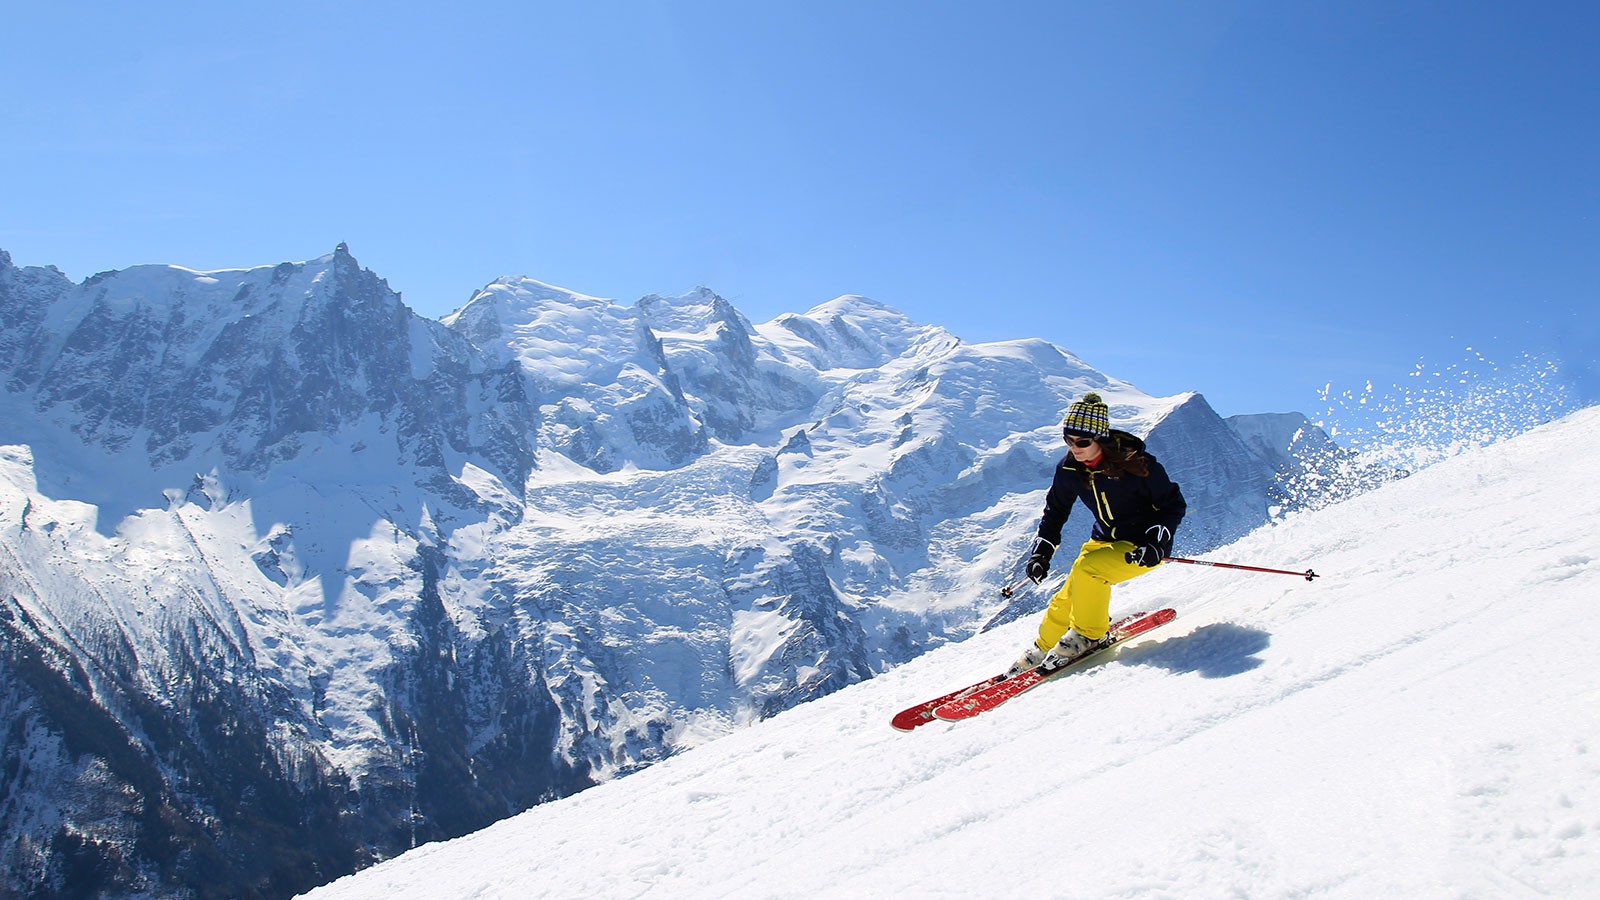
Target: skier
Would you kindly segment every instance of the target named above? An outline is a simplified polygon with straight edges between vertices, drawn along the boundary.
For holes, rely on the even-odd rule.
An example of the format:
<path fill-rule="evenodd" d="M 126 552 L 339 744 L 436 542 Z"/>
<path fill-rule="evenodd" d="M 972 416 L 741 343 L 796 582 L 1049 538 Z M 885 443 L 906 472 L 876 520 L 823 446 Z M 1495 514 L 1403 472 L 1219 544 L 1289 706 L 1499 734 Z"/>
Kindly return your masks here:
<path fill-rule="evenodd" d="M 1110 429 L 1109 408 L 1098 394 L 1089 393 L 1071 405 L 1063 420 L 1063 433 L 1070 450 L 1057 467 L 1026 568 L 1026 575 L 1037 584 L 1045 579 L 1075 498 L 1081 500 L 1096 517 L 1090 540 L 1083 544 L 1063 587 L 1054 595 L 1039 627 L 1039 637 L 1008 670 L 1006 678 L 1039 666 L 1052 670 L 1104 645 L 1108 636 L 1111 586 L 1151 571 L 1171 554 L 1174 533 L 1187 509 L 1180 489 L 1135 435 Z"/>

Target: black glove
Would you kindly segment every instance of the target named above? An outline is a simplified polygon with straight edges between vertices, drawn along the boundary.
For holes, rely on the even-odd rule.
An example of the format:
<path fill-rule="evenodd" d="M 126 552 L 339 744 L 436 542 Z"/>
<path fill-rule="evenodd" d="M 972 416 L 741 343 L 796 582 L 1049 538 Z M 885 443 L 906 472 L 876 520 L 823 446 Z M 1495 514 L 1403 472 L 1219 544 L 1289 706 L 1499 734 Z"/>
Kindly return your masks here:
<path fill-rule="evenodd" d="M 1048 574 L 1051 560 L 1055 551 L 1055 546 L 1041 538 L 1036 540 L 1026 567 L 1026 576 L 1036 584 L 1041 583 Z"/>
<path fill-rule="evenodd" d="M 1144 567 L 1155 567 L 1171 554 L 1172 542 L 1172 531 L 1165 526 L 1155 525 L 1146 529 L 1146 540 L 1134 550 L 1125 555 L 1126 562 Z"/>
<path fill-rule="evenodd" d="M 1163 558 L 1159 547 L 1153 544 L 1141 544 L 1134 550 L 1129 552 L 1124 556 L 1127 562 L 1144 567 L 1154 567 L 1160 564 Z"/>

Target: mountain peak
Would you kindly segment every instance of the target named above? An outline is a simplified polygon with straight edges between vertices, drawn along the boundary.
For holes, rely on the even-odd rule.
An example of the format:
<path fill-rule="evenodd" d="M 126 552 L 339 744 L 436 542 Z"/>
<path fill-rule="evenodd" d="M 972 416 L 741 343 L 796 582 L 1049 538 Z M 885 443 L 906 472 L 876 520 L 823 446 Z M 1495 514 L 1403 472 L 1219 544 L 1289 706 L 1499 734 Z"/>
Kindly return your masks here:
<path fill-rule="evenodd" d="M 870 368 L 883 365 L 921 347 L 951 348 L 960 341 L 941 327 L 919 324 L 893 307 L 860 295 L 842 295 L 812 308 L 805 314 L 785 314 L 760 327 L 761 334 L 788 351 L 807 359 L 818 368 Z"/>
<path fill-rule="evenodd" d="M 351 252 L 346 242 L 339 242 L 333 251 L 306 262 L 308 266 L 321 269 L 331 268 L 337 271 L 359 271 L 361 266 Z"/>
<path fill-rule="evenodd" d="M 921 326 L 898 309 L 889 305 L 862 295 L 846 294 L 815 306 L 804 314 L 809 318 L 820 320 L 827 320 L 839 318 L 885 318 L 909 325 Z"/>
<path fill-rule="evenodd" d="M 650 327 L 663 332 L 698 333 L 716 327 L 720 322 L 747 334 L 755 330 L 748 320 L 727 300 L 708 288 L 702 286 L 684 294 L 671 297 L 655 294 L 641 298 L 635 306 Z"/>

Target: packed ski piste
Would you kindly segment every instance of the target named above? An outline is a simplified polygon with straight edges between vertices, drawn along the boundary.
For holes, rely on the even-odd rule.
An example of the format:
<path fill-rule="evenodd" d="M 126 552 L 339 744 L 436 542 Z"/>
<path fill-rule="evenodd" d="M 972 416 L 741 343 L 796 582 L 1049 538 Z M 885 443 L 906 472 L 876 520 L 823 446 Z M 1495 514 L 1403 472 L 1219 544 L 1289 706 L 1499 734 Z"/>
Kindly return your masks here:
<path fill-rule="evenodd" d="M 1519 436 L 1465 453 L 1328 508 L 1297 514 L 1207 554 L 1229 563 L 1179 566 L 1167 553 L 1178 489 L 1167 493 L 1147 453 L 1144 474 L 1114 479 L 1073 452 L 1061 464 L 1020 587 L 1048 578 L 1056 519 L 1068 499 L 1083 500 L 1109 528 L 1083 546 L 1041 620 L 1007 623 L 645 769 L 454 841 L 431 844 L 312 892 L 314 898 L 710 897 L 1029 896 L 1075 898 L 1582 897 L 1600 885 L 1600 705 L 1592 637 L 1600 624 L 1600 490 L 1592 449 L 1600 443 L 1600 409 L 1588 408 Z M 948 722 L 985 690 L 1039 682 L 1045 687 L 969 722 Z M 884 719 L 910 701 L 974 681 L 986 686 L 962 698 L 959 690 L 892 730 Z M 1143 517 L 1129 503 L 1141 478 L 1161 500 Z M 1114 618 L 1100 603 L 1115 582 Z M 1091 441 L 1125 443 L 1108 428 Z"/>

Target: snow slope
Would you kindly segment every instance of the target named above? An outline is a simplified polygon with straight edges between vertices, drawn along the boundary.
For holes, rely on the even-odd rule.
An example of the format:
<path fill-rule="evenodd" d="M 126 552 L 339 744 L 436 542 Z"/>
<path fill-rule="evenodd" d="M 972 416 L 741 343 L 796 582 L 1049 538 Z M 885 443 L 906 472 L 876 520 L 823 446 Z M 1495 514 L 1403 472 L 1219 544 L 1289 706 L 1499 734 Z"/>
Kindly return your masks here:
<path fill-rule="evenodd" d="M 1593 671 L 1600 564 L 1600 493 L 1590 452 L 1600 440 L 1600 409 L 1589 409 L 1500 445 L 1469 453 L 1334 507 L 1293 517 L 1212 554 L 1213 558 L 1319 570 L 1318 581 L 1172 565 L 1117 590 L 1113 609 L 1174 605 L 1180 619 L 1102 663 L 971 722 L 896 733 L 886 723 L 896 709 L 1003 666 L 1032 634 L 1032 620 L 1000 627 L 621 779 L 452 841 L 430 845 L 310 893 L 317 900 L 381 898 L 1002 896 L 1011 893 L 1063 897 L 1420 897 L 1581 896 L 1600 881 L 1600 699 Z"/>

